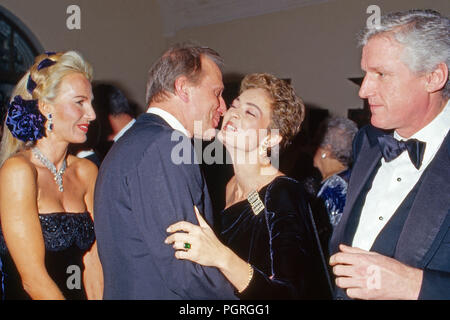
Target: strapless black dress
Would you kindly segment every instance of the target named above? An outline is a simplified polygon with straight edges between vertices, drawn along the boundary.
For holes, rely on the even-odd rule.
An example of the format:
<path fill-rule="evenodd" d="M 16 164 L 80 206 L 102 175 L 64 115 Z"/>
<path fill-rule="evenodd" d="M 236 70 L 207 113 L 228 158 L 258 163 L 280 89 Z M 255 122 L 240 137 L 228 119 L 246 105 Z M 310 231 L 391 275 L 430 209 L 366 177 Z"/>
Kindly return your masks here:
<path fill-rule="evenodd" d="M 45 263 L 47 271 L 49 275 L 60 289 L 66 299 L 75 300 L 86 299 L 86 295 L 82 277 L 84 269 L 83 258 L 84 254 L 89 250 L 95 241 L 94 224 L 89 212 L 83 213 L 59 213 L 39 214 L 40 221 L 45 244 Z M 0 250 L 1 266 L 0 276 L 2 291 L 2 298 L 6 300 L 28 300 L 30 297 L 23 288 L 20 276 L 6 246 L 1 229 L 0 230 Z"/>

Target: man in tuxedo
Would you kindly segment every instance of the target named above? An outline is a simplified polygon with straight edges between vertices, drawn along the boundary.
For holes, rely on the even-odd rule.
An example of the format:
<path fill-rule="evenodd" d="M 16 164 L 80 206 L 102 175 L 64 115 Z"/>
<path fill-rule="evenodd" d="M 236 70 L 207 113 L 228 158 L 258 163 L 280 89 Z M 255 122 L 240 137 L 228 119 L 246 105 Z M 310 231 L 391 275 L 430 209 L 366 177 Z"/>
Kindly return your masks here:
<path fill-rule="evenodd" d="M 191 45 L 176 45 L 168 50 L 150 69 L 147 85 L 147 112 L 139 116 L 134 124 L 113 146 L 102 163 L 98 176 L 95 193 L 95 229 L 100 257 L 104 272 L 104 299 L 231 299 L 235 298 L 233 288 L 217 269 L 198 265 L 186 260 L 176 260 L 173 249 L 164 243 L 167 226 L 183 219 L 197 224 L 193 205 L 205 214 L 205 218 L 212 224 L 212 207 L 203 175 L 195 159 L 195 152 L 191 141 L 192 137 L 211 139 L 226 107 L 222 97 L 223 86 L 221 69 L 222 59 L 216 52 L 208 48 Z M 190 250 L 190 243 L 185 243 L 186 250 Z"/>
<path fill-rule="evenodd" d="M 392 13 L 381 18 L 381 24 L 365 31 L 362 38 L 363 47 L 361 65 L 365 75 L 359 94 L 361 98 L 368 99 L 371 112 L 371 125 L 360 130 L 354 141 L 354 151 L 355 161 L 347 193 L 347 200 L 342 219 L 333 233 L 330 245 L 331 256 L 330 261 L 335 277 L 337 299 L 355 298 L 360 299 L 450 299 L 450 139 L 449 134 L 450 120 L 448 68 L 450 61 L 449 19 L 432 10 L 412 10 L 407 12 Z"/>

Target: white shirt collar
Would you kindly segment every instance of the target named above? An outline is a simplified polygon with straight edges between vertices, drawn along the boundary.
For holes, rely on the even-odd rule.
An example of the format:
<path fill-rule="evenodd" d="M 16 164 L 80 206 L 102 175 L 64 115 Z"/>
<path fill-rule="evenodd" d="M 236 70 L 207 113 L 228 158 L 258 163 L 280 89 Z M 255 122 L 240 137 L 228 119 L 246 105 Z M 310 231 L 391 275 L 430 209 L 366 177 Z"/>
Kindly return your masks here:
<path fill-rule="evenodd" d="M 81 158 L 85 158 L 93 154 L 95 154 L 94 150 L 92 149 L 88 150 L 83 150 L 77 153 L 76 156 L 76 157 Z"/>
<path fill-rule="evenodd" d="M 424 168 L 431 161 L 443 142 L 450 128 L 450 99 L 446 104 L 446 105 L 443 109 L 430 123 L 410 137 L 411 138 L 417 139 L 426 143 L 425 151 L 423 160 Z M 394 137 L 398 140 L 407 140 L 399 135 L 397 132 L 394 132 Z"/>
<path fill-rule="evenodd" d="M 116 143 L 118 139 L 133 125 L 136 120 L 134 119 L 132 119 L 129 123 L 122 128 L 114 137 L 113 139 Z"/>
<path fill-rule="evenodd" d="M 174 130 L 177 130 L 181 132 L 188 137 L 192 136 L 189 133 L 177 118 L 170 113 L 166 111 L 156 107 L 150 107 L 147 111 L 147 113 L 154 114 L 159 116 L 165 120 Z"/>

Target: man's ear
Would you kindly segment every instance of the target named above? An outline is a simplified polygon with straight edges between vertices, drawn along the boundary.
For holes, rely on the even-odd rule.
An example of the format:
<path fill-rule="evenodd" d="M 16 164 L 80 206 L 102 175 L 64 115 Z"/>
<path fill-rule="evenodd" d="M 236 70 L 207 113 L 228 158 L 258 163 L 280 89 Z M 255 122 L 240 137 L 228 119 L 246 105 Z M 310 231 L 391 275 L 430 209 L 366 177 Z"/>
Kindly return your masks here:
<path fill-rule="evenodd" d="M 178 96 L 181 100 L 185 102 L 189 102 L 190 96 L 190 90 L 189 92 L 190 87 L 189 82 L 186 76 L 182 75 L 175 79 L 174 85 L 175 95 Z"/>
<path fill-rule="evenodd" d="M 442 62 L 431 72 L 426 75 L 426 88 L 427 92 L 432 93 L 439 91 L 444 88 L 448 80 L 448 67 L 446 63 Z"/>

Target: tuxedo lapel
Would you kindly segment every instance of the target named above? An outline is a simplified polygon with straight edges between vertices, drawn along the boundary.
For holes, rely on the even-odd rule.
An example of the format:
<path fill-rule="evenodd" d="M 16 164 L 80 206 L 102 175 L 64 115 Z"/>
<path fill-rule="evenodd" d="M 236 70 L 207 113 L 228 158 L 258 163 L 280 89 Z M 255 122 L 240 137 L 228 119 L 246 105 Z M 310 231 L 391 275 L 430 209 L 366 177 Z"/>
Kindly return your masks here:
<path fill-rule="evenodd" d="M 358 158 L 358 161 L 353 168 L 347 194 L 346 207 L 347 211 L 351 211 L 356 201 L 367 181 L 370 177 L 377 164 L 380 160 L 381 156 L 380 150 L 377 144 L 372 145 L 366 141 L 362 147 L 360 153 L 362 154 L 360 161 Z"/>
<path fill-rule="evenodd" d="M 355 220 L 354 214 L 360 214 L 360 212 L 354 212 L 354 206 L 366 184 L 376 168 L 381 156 L 381 152 L 377 141 L 377 137 L 385 133 L 370 126 L 369 125 L 360 137 L 360 141 L 355 141 L 355 150 L 360 145 L 356 161 L 353 167 L 347 191 L 347 196 L 346 203 L 342 217 L 333 234 L 330 245 L 331 254 L 338 251 L 338 246 L 340 243 L 344 243 L 354 236 L 348 234 L 349 222 Z"/>
<path fill-rule="evenodd" d="M 403 262 L 412 266 L 419 267 L 425 255 L 430 249 L 439 231 L 441 226 L 448 214 L 450 206 L 450 199 L 449 195 L 450 185 L 450 134 L 447 135 L 440 149 L 424 173 L 423 181 L 419 189 L 406 222 L 400 236 L 394 257 Z"/>

